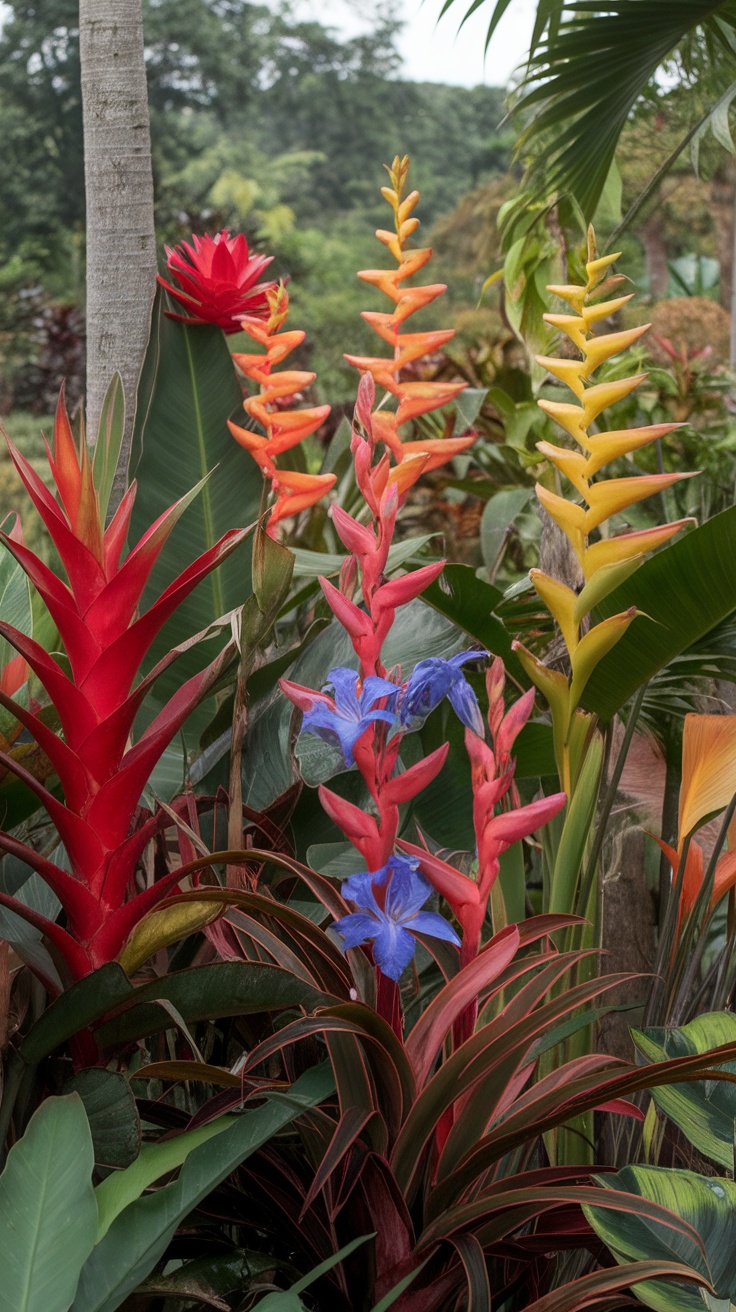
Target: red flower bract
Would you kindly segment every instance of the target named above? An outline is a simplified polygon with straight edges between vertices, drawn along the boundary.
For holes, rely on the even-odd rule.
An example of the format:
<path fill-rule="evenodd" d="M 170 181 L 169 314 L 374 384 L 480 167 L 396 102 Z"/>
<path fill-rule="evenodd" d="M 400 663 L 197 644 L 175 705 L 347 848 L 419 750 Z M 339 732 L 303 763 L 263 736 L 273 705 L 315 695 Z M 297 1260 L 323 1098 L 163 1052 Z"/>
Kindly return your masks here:
<path fill-rule="evenodd" d="M 171 318 L 189 324 L 209 323 L 221 327 L 228 335 L 241 331 L 239 316 L 267 318 L 269 311 L 266 292 L 276 284 L 259 282 L 272 257 L 250 254 L 246 236 L 239 234 L 232 237 L 224 230 L 215 237 L 193 235 L 191 244 L 186 242 L 173 248 L 166 247 L 168 270 L 179 286 L 173 286 L 159 275 L 158 282 L 186 310 L 186 314 L 167 312 Z"/>
<path fill-rule="evenodd" d="M 189 565 L 142 615 L 137 611 L 150 571 L 175 524 L 194 496 L 191 492 L 163 514 L 120 562 L 136 492 L 132 483 L 106 529 L 85 444 L 79 453 L 60 399 L 49 461 L 60 500 L 56 501 L 35 471 L 8 438 L 11 458 L 58 551 L 68 578 L 68 585 L 16 537 L 0 532 L 0 538 L 25 570 L 55 622 L 66 651 L 70 673 L 37 643 L 2 621 L 0 635 L 14 646 L 44 687 L 59 717 L 62 735 L 2 689 L 0 701 L 28 729 L 53 766 L 63 788 L 63 803 L 9 755 L 0 752 L 0 762 L 17 775 L 36 795 L 53 822 L 66 850 L 69 868 L 64 870 L 8 833 L 0 832 L 0 850 L 16 855 L 40 875 L 60 900 L 66 916 L 66 929 L 1 893 L 0 900 L 43 932 L 70 979 L 77 979 L 118 956 L 136 923 L 183 877 L 178 870 L 133 896 L 133 876 L 138 859 L 159 823 L 158 816 L 139 828 L 132 827 L 140 797 L 153 768 L 190 713 L 219 676 L 225 654 L 183 684 L 132 746 L 130 740 L 134 719 L 156 676 L 178 656 L 175 648 L 133 688 L 134 678 L 156 634 L 181 602 L 244 538 L 246 530 L 232 530 Z"/>

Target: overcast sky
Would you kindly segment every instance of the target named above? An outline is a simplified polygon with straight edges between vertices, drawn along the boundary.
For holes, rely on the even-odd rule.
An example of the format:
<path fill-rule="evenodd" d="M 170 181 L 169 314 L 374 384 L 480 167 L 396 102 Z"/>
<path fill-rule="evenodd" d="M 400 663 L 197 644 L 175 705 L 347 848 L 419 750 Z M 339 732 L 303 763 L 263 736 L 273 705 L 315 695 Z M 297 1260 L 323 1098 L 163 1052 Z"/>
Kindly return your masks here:
<path fill-rule="evenodd" d="M 485 83 L 489 85 L 506 85 L 528 48 L 537 0 L 512 0 L 494 36 L 488 57 L 484 59 L 483 49 L 489 18 L 492 11 L 492 0 L 486 0 L 458 33 L 458 26 L 471 0 L 455 0 L 449 12 L 438 21 L 444 0 L 390 0 L 391 13 L 406 23 L 400 46 L 405 60 L 404 73 L 409 79 L 469 86 Z M 365 29 L 373 13 L 388 5 L 389 0 L 293 0 L 292 7 L 298 16 L 312 18 L 334 27 L 349 37 Z M 0 27 L 6 6 L 0 1 Z"/>
<path fill-rule="evenodd" d="M 406 23 L 400 45 L 405 61 L 405 76 L 413 80 L 434 81 L 466 86 L 482 84 L 506 85 L 528 49 L 537 0 L 513 0 L 497 29 L 486 59 L 483 50 L 489 19 L 492 12 L 492 0 L 486 0 L 458 32 L 458 26 L 471 0 L 455 0 L 450 10 L 438 21 L 444 0 L 391 0 L 391 12 Z M 294 6 L 299 16 L 312 17 L 351 36 L 366 28 L 365 9 L 375 10 L 370 0 L 367 4 L 357 0 L 298 0 Z M 377 0 L 377 9 L 386 0 Z"/>

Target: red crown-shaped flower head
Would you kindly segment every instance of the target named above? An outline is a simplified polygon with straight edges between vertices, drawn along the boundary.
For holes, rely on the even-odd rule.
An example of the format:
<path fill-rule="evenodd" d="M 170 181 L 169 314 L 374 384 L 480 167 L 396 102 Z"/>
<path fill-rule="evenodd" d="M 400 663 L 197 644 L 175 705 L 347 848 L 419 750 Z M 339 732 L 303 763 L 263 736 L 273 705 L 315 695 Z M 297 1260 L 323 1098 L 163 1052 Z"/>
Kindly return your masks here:
<path fill-rule="evenodd" d="M 178 654 L 174 650 L 133 688 L 134 678 L 156 634 L 181 601 L 242 541 L 246 530 L 232 530 L 184 570 L 142 615 L 137 610 L 152 567 L 174 525 L 199 489 L 195 489 L 165 512 L 121 561 L 135 495 L 135 483 L 128 490 L 105 530 L 91 463 L 83 440 L 77 448 L 61 398 L 57 411 L 53 450 L 47 450 L 58 501 L 10 440 L 10 456 L 56 547 L 68 579 L 66 583 L 16 537 L 0 532 L 0 537 L 32 581 L 55 622 L 66 651 L 69 670 L 32 639 L 0 621 L 0 635 L 14 646 L 44 687 L 59 717 L 62 733 L 57 736 L 41 718 L 0 690 L 0 700 L 29 731 L 50 760 L 63 788 L 64 804 L 11 758 L 0 753 L 0 761 L 28 785 L 52 818 L 69 857 L 70 874 L 8 835 L 0 833 L 0 850 L 15 852 L 46 880 L 65 908 L 67 931 L 36 916 L 36 922 L 58 950 L 75 977 L 116 956 L 136 920 L 165 892 L 160 883 L 125 904 L 135 864 L 150 834 L 143 829 L 130 836 L 131 823 L 150 772 L 188 715 L 219 674 L 221 659 L 183 684 L 132 747 L 130 741 L 134 719 L 155 678 Z"/>
<path fill-rule="evenodd" d="M 269 313 L 267 291 L 276 284 L 259 282 L 273 257 L 250 254 L 246 237 L 241 234 L 231 236 L 224 230 L 215 237 L 193 235 L 191 243 L 184 242 L 173 248 L 166 247 L 168 270 L 179 286 L 173 286 L 159 275 L 158 282 L 187 313 L 167 312 L 171 318 L 190 324 L 212 323 L 231 335 L 242 330 L 238 316 L 248 315 L 257 318 L 267 318 Z"/>

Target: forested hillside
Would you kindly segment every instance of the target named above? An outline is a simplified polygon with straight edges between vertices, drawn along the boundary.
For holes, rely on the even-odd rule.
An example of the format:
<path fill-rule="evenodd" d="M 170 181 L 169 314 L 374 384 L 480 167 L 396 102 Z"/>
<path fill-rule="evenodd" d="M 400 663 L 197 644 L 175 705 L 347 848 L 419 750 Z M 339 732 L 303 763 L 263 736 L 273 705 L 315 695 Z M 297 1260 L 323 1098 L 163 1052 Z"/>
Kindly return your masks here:
<path fill-rule="evenodd" d="M 461 195 L 509 167 L 510 136 L 497 128 L 503 114 L 503 92 L 496 88 L 467 89 L 401 81 L 396 22 L 384 17 L 370 34 L 343 42 L 317 22 L 296 22 L 284 12 L 241 0 L 144 0 L 158 227 L 162 243 L 225 227 L 244 231 L 255 246 L 274 255 L 276 273 L 292 277 L 296 312 L 312 336 L 319 334 L 318 389 L 341 391 L 341 369 L 333 363 L 348 342 L 361 350 L 359 311 L 366 299 L 352 272 L 371 258 L 371 230 L 381 218 L 376 198 L 383 163 L 398 151 L 412 154 L 425 224 L 452 209 Z M 0 212 L 0 264 L 4 292 L 21 311 L 38 312 L 40 287 L 58 303 L 81 304 L 84 275 L 84 195 L 77 17 L 74 0 L 10 4 L 0 40 L 0 131 L 4 145 L 4 202 Z M 22 406 L 32 401 L 22 377 L 5 384 Z M 28 346 L 19 343 L 15 357 L 27 356 Z"/>

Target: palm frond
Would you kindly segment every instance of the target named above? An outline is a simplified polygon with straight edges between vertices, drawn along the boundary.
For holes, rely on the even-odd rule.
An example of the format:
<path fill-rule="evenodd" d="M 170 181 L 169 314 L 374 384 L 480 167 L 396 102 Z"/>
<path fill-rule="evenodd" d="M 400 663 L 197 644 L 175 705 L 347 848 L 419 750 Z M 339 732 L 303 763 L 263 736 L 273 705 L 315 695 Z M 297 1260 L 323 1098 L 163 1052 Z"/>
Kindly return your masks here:
<path fill-rule="evenodd" d="M 550 32 L 530 60 L 524 84 L 528 89 L 517 104 L 517 112 L 534 114 L 519 143 L 522 147 L 538 137 L 553 138 L 552 152 L 546 152 L 545 179 L 546 188 L 572 192 L 590 219 L 600 198 L 622 129 L 632 109 L 660 66 L 687 36 L 699 27 L 707 29 L 709 48 L 721 50 L 721 60 L 736 68 L 732 42 L 736 25 L 736 5 L 733 0 L 717 3 L 712 0 L 578 0 L 564 9 L 564 19 L 556 33 Z"/>
<path fill-rule="evenodd" d="M 564 0 L 537 0 L 537 9 L 530 47 L 530 57 L 535 51 L 546 30 L 552 35 L 557 32 L 564 7 Z M 490 20 L 483 49 L 487 50 L 499 23 L 512 3 L 512 0 L 496 0 Z M 487 4 L 488 0 L 471 0 L 459 24 L 459 29 L 480 8 Z M 455 4 L 457 0 L 444 0 L 439 16 L 440 19 Z"/>

